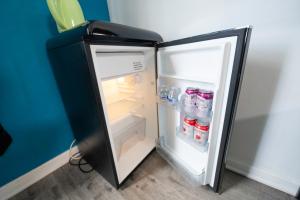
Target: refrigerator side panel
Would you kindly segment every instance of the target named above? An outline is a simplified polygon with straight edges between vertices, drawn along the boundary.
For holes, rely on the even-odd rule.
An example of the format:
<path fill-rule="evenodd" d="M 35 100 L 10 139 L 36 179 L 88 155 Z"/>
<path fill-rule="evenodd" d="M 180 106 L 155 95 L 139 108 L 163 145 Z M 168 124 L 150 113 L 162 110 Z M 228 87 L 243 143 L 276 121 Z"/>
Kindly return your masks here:
<path fill-rule="evenodd" d="M 97 88 L 97 84 L 92 70 L 90 70 L 91 65 L 89 52 L 87 51 L 83 42 L 77 43 L 48 50 L 49 57 L 63 103 L 76 140 L 81 154 L 83 154 L 85 160 L 109 182 L 116 187 L 119 185 L 116 177 L 116 173 L 107 132 L 107 128 L 105 123 L 102 105 L 99 96 Z"/>

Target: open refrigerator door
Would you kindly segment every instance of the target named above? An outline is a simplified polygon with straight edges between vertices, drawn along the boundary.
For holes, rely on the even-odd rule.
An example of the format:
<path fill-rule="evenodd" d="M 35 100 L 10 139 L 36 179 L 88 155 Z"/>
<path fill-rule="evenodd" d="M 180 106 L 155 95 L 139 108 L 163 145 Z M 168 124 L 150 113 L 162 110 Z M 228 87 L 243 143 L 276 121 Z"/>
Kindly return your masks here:
<path fill-rule="evenodd" d="M 240 34 L 239 30 L 233 30 L 225 33 L 219 32 L 208 35 L 198 36 L 165 43 L 158 48 L 157 57 L 157 65 L 158 71 L 157 86 L 159 133 L 159 143 L 157 148 L 161 155 L 184 174 L 190 180 L 195 184 L 200 185 L 209 185 L 215 189 L 216 183 L 215 178 L 220 174 L 220 160 L 225 155 L 226 147 L 223 142 L 228 140 L 234 114 L 237 91 L 239 87 L 243 64 L 243 53 L 245 35 Z"/>

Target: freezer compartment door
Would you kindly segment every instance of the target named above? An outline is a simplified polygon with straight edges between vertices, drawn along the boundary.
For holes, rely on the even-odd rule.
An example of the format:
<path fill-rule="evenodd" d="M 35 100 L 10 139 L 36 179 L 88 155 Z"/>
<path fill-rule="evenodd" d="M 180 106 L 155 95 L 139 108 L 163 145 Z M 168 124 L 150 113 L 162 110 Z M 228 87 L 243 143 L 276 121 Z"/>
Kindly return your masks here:
<path fill-rule="evenodd" d="M 102 78 L 107 78 L 116 76 L 120 76 L 136 72 L 140 72 L 144 70 L 145 70 L 145 57 L 147 53 L 140 48 L 138 50 L 137 48 L 133 49 L 134 48 L 128 49 L 121 49 L 116 51 L 115 47 L 110 46 L 106 46 L 104 50 L 103 48 L 94 49 L 94 55 L 93 56 L 94 62 L 96 66 L 95 66 L 101 75 Z"/>
<path fill-rule="evenodd" d="M 159 46 L 157 53 L 157 94 L 159 126 L 159 138 L 158 147 L 163 156 L 171 163 L 178 163 L 174 165 L 186 170 L 191 175 L 189 179 L 200 180 L 197 182 L 204 185 L 208 184 L 217 192 L 219 191 L 225 166 L 225 157 L 229 138 L 234 119 L 237 102 L 249 40 L 251 28 L 241 28 L 222 31 L 164 43 Z"/>

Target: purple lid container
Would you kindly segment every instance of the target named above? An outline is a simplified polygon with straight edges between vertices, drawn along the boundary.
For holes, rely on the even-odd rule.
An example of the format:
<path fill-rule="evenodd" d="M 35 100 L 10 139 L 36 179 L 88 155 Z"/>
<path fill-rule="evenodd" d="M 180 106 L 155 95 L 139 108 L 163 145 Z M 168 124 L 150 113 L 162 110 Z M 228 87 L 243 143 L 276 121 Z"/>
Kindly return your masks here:
<path fill-rule="evenodd" d="M 198 93 L 199 90 L 196 88 L 188 87 L 185 92 L 185 93 L 191 95 L 189 94 L 194 94 Z"/>
<path fill-rule="evenodd" d="M 207 100 L 213 99 L 213 92 L 211 91 L 204 90 L 200 90 L 197 92 L 197 96 L 199 96 Z"/>

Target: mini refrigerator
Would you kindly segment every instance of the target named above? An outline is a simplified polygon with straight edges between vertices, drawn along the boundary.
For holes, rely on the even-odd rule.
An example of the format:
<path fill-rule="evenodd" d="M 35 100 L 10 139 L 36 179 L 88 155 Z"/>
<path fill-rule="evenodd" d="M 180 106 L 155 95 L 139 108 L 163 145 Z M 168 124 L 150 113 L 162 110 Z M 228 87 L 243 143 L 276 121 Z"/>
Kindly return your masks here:
<path fill-rule="evenodd" d="M 195 184 L 210 186 L 215 192 L 219 192 L 226 163 L 226 155 L 228 144 L 234 121 L 250 36 L 251 27 L 231 29 L 172 41 L 164 42 L 159 34 L 154 32 L 117 24 L 98 21 L 92 21 L 74 29 L 60 34 L 56 37 L 48 40 L 47 44 L 48 54 L 69 121 L 78 144 L 79 149 L 85 160 L 109 182 L 117 189 L 150 153 L 155 150 L 176 169 Z M 204 99 L 204 104 L 209 112 L 206 117 L 205 141 L 197 142 L 196 126 L 185 123 L 191 121 L 198 122 L 197 114 L 200 108 L 197 104 L 199 91 L 208 91 L 213 98 Z M 193 96 L 189 96 L 188 90 L 196 91 Z M 185 109 L 189 102 L 192 106 L 192 110 Z"/>

